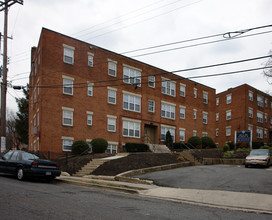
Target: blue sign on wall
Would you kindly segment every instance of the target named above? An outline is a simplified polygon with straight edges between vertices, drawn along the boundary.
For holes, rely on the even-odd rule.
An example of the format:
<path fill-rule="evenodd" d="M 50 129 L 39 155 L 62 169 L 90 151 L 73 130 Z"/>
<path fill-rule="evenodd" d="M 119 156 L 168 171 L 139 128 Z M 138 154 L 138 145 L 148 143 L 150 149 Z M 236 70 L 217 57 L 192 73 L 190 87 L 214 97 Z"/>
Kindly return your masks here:
<path fill-rule="evenodd" d="M 236 132 L 236 142 L 250 142 L 251 140 L 251 132 L 249 131 L 242 131 L 240 132 Z"/>

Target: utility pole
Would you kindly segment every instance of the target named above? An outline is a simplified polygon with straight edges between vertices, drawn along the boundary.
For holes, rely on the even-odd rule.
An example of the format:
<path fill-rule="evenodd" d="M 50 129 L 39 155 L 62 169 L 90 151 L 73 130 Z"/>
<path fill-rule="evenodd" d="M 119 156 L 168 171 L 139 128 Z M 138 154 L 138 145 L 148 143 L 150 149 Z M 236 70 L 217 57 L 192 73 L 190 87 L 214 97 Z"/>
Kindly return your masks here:
<path fill-rule="evenodd" d="M 3 1 L 0 1 L 0 11 L 4 11 L 4 39 L 3 44 L 4 42 L 3 61 L 3 80 L 1 84 L 1 152 L 5 150 L 6 146 L 6 103 L 7 83 L 7 40 L 8 30 L 7 32 L 8 26 L 8 11 L 9 7 L 16 3 L 23 4 L 23 0 L 7 0 Z"/>

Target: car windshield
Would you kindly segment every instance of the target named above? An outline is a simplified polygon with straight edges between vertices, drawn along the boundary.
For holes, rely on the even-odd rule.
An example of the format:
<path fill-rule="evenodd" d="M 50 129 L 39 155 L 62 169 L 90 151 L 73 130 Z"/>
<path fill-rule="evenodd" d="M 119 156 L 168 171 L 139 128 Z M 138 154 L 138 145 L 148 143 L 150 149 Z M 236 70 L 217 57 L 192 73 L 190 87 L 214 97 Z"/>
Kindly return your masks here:
<path fill-rule="evenodd" d="M 25 160 L 30 160 L 39 159 L 39 157 L 33 154 L 25 152 L 22 152 L 22 159 Z"/>
<path fill-rule="evenodd" d="M 255 156 L 268 156 L 269 154 L 269 152 L 265 150 L 252 150 L 250 153 L 250 155 Z"/>

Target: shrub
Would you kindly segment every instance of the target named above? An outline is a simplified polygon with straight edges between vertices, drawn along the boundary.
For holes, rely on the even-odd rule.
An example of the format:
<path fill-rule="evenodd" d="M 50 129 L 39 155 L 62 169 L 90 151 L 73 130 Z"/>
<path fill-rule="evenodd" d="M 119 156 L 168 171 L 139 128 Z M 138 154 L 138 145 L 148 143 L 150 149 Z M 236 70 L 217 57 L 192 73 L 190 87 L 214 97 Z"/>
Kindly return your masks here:
<path fill-rule="evenodd" d="M 232 157 L 233 155 L 233 151 L 228 151 L 226 152 L 225 152 L 223 157 L 227 159 Z"/>
<path fill-rule="evenodd" d="M 176 143 L 173 143 L 172 147 L 173 145 L 173 149 L 181 149 L 182 147 L 182 143 L 178 142 L 174 142 Z"/>
<path fill-rule="evenodd" d="M 229 144 L 228 146 L 227 144 L 223 147 L 223 151 L 226 152 L 230 150 Z"/>
<path fill-rule="evenodd" d="M 212 138 L 211 138 L 207 136 L 206 137 L 202 137 L 201 139 L 202 143 L 202 148 L 216 148 L 216 146 Z"/>
<path fill-rule="evenodd" d="M 235 151 L 238 152 L 250 152 L 252 150 L 249 148 L 239 148 Z"/>
<path fill-rule="evenodd" d="M 227 142 L 228 147 L 229 145 L 230 150 L 234 150 L 235 145 L 234 142 Z"/>
<path fill-rule="evenodd" d="M 263 146 L 264 146 L 264 143 L 262 142 L 257 141 L 253 141 L 252 144 L 252 148 L 254 149 L 258 149 Z"/>
<path fill-rule="evenodd" d="M 172 148 L 173 143 L 173 139 L 169 131 L 167 131 L 166 136 L 166 138 L 165 145 L 170 148 L 171 146 Z"/>
<path fill-rule="evenodd" d="M 201 140 L 201 138 L 197 136 L 193 136 L 188 139 L 188 144 L 193 145 L 195 147 L 201 148 L 200 147 L 202 143 Z"/>
<path fill-rule="evenodd" d="M 129 152 L 147 152 L 149 149 L 148 145 L 144 144 L 136 143 L 126 143 L 125 146 L 126 151 Z"/>
<path fill-rule="evenodd" d="M 75 142 L 74 142 L 72 146 L 72 153 L 76 155 L 78 155 L 89 149 L 89 145 L 84 141 L 80 140 Z"/>
<path fill-rule="evenodd" d="M 93 139 L 91 142 L 92 148 L 93 153 L 104 153 L 106 150 L 108 146 L 108 142 L 105 139 L 101 138 L 95 138 L 97 139 Z"/>

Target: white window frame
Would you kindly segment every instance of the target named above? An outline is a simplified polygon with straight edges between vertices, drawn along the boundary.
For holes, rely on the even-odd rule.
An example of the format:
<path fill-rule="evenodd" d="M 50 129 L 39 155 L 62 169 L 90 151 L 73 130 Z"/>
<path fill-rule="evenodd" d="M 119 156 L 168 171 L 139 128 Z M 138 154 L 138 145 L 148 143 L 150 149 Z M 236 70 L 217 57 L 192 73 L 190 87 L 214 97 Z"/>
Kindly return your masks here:
<path fill-rule="evenodd" d="M 106 152 L 111 154 L 115 154 L 118 153 L 118 142 L 108 142 L 108 146 Z"/>
<path fill-rule="evenodd" d="M 60 139 L 62 139 L 62 151 L 67 152 L 71 152 L 72 150 L 72 146 L 74 139 L 73 137 L 64 137 L 64 136 Z"/>
<path fill-rule="evenodd" d="M 112 60 L 109 60 L 108 58 L 108 75 L 113 77 L 117 77 L 117 62 Z"/>
<path fill-rule="evenodd" d="M 70 46 L 63 44 L 63 62 L 69 64 L 73 65 L 74 63 L 74 55 L 75 47 Z M 68 60 L 71 59 L 71 61 Z"/>
<path fill-rule="evenodd" d="M 193 112 L 194 115 L 193 116 L 195 121 L 197 118 L 197 109 L 194 109 Z"/>
<path fill-rule="evenodd" d="M 89 52 L 88 53 L 88 65 L 89 67 L 93 67 L 94 65 L 94 54 Z"/>
<path fill-rule="evenodd" d="M 250 108 L 249 106 L 248 110 L 248 114 L 249 118 L 253 118 L 253 108 Z"/>
<path fill-rule="evenodd" d="M 63 80 L 63 94 L 68 95 L 74 96 L 73 95 L 73 86 L 74 78 L 62 75 L 64 76 L 62 76 Z"/>
<path fill-rule="evenodd" d="M 219 135 L 219 127 L 218 129 L 217 127 L 215 136 L 218 137 Z"/>
<path fill-rule="evenodd" d="M 232 100 L 232 94 L 228 94 L 227 96 L 226 94 L 226 104 L 231 104 Z"/>
<path fill-rule="evenodd" d="M 155 111 L 155 101 L 153 100 L 148 100 L 148 112 L 150 112 L 154 113 Z"/>
<path fill-rule="evenodd" d="M 219 98 L 216 98 L 216 104 L 218 107 L 219 103 Z"/>
<path fill-rule="evenodd" d="M 167 131 L 169 131 L 172 137 L 174 143 L 175 141 L 175 130 L 176 128 L 172 126 L 162 125 L 161 126 L 161 140 L 163 143 L 166 139 L 166 135 Z"/>
<path fill-rule="evenodd" d="M 141 95 L 137 95 L 137 94 L 130 93 L 123 91 L 123 109 L 129 111 L 136 112 L 140 113 L 141 111 Z"/>
<path fill-rule="evenodd" d="M 231 120 L 232 114 L 231 115 L 231 110 L 227 110 L 229 111 L 226 111 L 226 120 Z"/>
<path fill-rule="evenodd" d="M 203 112 L 203 124 L 208 124 L 208 113 L 207 112 Z"/>
<path fill-rule="evenodd" d="M 175 104 L 162 101 L 161 104 L 161 117 L 163 118 L 172 119 L 170 120 L 175 120 L 175 109 L 176 105 Z"/>
<path fill-rule="evenodd" d="M 193 130 L 193 136 L 197 136 L 197 130 Z"/>
<path fill-rule="evenodd" d="M 264 122 L 267 123 L 268 121 L 268 117 L 266 112 L 264 115 Z"/>
<path fill-rule="evenodd" d="M 267 134 L 267 129 L 264 129 L 264 136 L 262 137 L 267 138 L 268 136 L 267 137 L 268 132 Z"/>
<path fill-rule="evenodd" d="M 264 107 L 263 96 L 259 95 L 257 95 L 257 105 L 260 107 Z"/>
<path fill-rule="evenodd" d="M 257 122 L 262 123 L 263 123 L 263 112 L 257 111 Z"/>
<path fill-rule="evenodd" d="M 135 138 L 140 139 L 141 133 L 141 121 L 128 119 L 123 118 L 122 121 L 123 119 L 122 135 L 125 137 Z"/>
<path fill-rule="evenodd" d="M 107 87 L 108 89 L 108 103 L 111 104 L 116 104 L 116 97 L 117 89 L 109 87 Z"/>
<path fill-rule="evenodd" d="M 179 140 L 184 142 L 185 140 L 185 128 L 180 128 L 179 131 Z"/>
<path fill-rule="evenodd" d="M 155 88 L 155 76 L 151 75 L 152 76 L 148 76 L 148 86 L 151 88 Z"/>
<path fill-rule="evenodd" d="M 180 96 L 182 97 L 186 97 L 186 85 L 181 83 L 180 84 Z"/>
<path fill-rule="evenodd" d="M 93 124 L 93 112 L 90 111 L 86 111 L 87 117 L 87 124 L 88 126 L 92 126 Z"/>
<path fill-rule="evenodd" d="M 203 102 L 204 104 L 208 104 L 208 92 L 203 91 Z"/>
<path fill-rule="evenodd" d="M 73 125 L 73 115 L 74 109 L 65 107 L 62 107 L 62 125 L 64 126 L 68 126 L 72 127 Z M 70 120 L 71 120 L 71 123 L 67 123 L 66 124 L 65 119 Z"/>
<path fill-rule="evenodd" d="M 219 121 L 219 113 L 216 113 L 216 121 Z"/>
<path fill-rule="evenodd" d="M 93 96 L 93 85 L 95 84 L 91 83 L 88 83 L 87 92 L 88 97 L 89 96 Z"/>
<path fill-rule="evenodd" d="M 250 101 L 253 101 L 254 93 L 253 92 L 249 90 L 248 96 Z"/>
<path fill-rule="evenodd" d="M 162 76 L 162 92 L 163 94 L 171 96 L 176 97 L 176 82 L 174 81 L 168 80 L 170 79 L 164 78 Z"/>
<path fill-rule="evenodd" d="M 123 82 L 127 84 L 131 84 L 137 86 L 137 87 L 141 87 L 141 74 L 142 70 L 132 67 L 129 66 L 124 64 L 123 67 Z"/>
<path fill-rule="evenodd" d="M 256 134 L 258 139 L 263 139 L 263 128 L 261 127 L 257 127 L 256 130 Z"/>
<path fill-rule="evenodd" d="M 107 115 L 107 131 L 110 132 L 116 132 L 116 122 L 117 116 Z"/>
<path fill-rule="evenodd" d="M 207 137 L 208 135 L 208 133 L 206 132 L 202 132 L 202 137 Z"/>
<path fill-rule="evenodd" d="M 186 115 L 186 107 L 184 106 L 180 106 L 180 119 L 185 119 Z"/>
<path fill-rule="evenodd" d="M 227 137 L 231 136 L 231 126 L 227 126 L 226 129 L 226 135 Z"/>
<path fill-rule="evenodd" d="M 194 97 L 196 100 L 197 96 L 197 88 L 194 88 Z"/>

